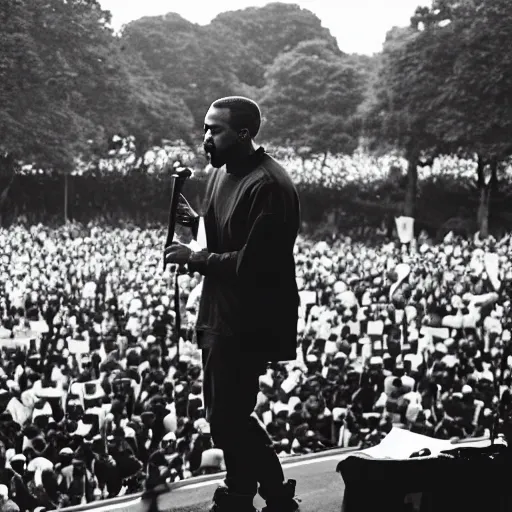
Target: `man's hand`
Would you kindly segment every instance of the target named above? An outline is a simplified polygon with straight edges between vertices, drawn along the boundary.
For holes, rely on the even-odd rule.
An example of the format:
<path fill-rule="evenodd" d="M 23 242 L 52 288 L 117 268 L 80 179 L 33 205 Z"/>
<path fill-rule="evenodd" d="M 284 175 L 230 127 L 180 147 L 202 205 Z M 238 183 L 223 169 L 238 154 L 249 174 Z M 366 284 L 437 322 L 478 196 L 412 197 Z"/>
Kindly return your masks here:
<path fill-rule="evenodd" d="M 170 246 L 165 249 L 165 264 L 175 264 L 182 265 L 188 263 L 192 252 L 189 248 L 173 242 Z"/>
<path fill-rule="evenodd" d="M 199 216 L 192 208 L 185 198 L 181 193 L 179 199 L 177 209 L 176 218 L 176 222 L 181 225 L 185 227 L 192 227 L 196 221 Z"/>

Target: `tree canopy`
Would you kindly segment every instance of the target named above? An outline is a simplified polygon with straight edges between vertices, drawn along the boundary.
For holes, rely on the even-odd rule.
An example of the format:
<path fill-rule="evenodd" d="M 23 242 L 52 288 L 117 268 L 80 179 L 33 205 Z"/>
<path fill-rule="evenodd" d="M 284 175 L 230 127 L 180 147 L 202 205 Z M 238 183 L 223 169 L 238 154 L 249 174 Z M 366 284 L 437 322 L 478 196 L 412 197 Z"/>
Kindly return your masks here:
<path fill-rule="evenodd" d="M 102 9 L 97 0 L 50 0 L 29 4 L 23 0 L 7 0 L 0 5 L 0 17 L 4 28 L 0 37 L 0 129 L 4 135 L 0 147 L 4 167 L 12 167 L 14 162 L 33 163 L 37 168 L 70 171 L 79 159 L 88 161 L 106 154 L 113 135 L 132 136 L 139 157 L 149 148 L 168 140 L 184 140 L 192 149 L 200 143 L 205 112 L 212 101 L 226 95 L 246 95 L 263 101 L 267 122 L 262 133 L 273 144 L 288 142 L 294 147 L 322 153 L 351 152 L 358 144 L 357 128 L 353 123 L 353 114 L 363 97 L 365 74 L 371 68 L 370 60 L 342 54 L 334 38 L 313 13 L 296 5 L 272 3 L 262 8 L 250 8 L 221 14 L 206 26 L 194 25 L 176 14 L 143 18 L 130 23 L 116 36 L 110 28 L 110 13 Z M 294 111 L 286 94 L 296 97 L 298 102 Z M 286 141 L 281 135 L 289 131 Z"/>
<path fill-rule="evenodd" d="M 434 0 L 430 8 L 419 7 L 412 17 L 410 27 L 391 29 L 385 42 L 377 76 L 368 87 L 366 97 L 359 109 L 365 136 L 372 141 L 374 147 L 400 149 L 410 162 L 408 200 L 412 203 L 416 194 L 417 166 L 425 156 L 429 163 L 436 156 L 443 153 L 478 155 L 481 163 L 489 162 L 494 165 L 508 156 L 512 148 L 509 137 L 512 119 L 510 101 L 512 97 L 510 57 L 512 6 L 504 0 L 489 2 L 482 0 Z M 480 163 L 478 167 L 478 185 L 481 189 L 485 184 Z M 406 208 L 411 213 L 413 209 L 410 203 Z"/>
<path fill-rule="evenodd" d="M 396 150 L 409 160 L 406 202 L 411 213 L 417 189 L 417 166 L 428 163 L 439 154 L 478 155 L 477 184 L 483 201 L 489 203 L 489 185 L 483 177 L 485 164 L 491 165 L 496 187 L 499 165 L 512 151 L 509 135 L 512 126 L 512 4 L 506 0 L 433 0 L 432 5 L 413 11 L 410 26 L 390 29 L 381 53 L 372 57 L 345 54 L 317 16 L 296 5 L 276 3 L 223 13 L 206 26 L 195 25 L 176 14 L 139 19 L 126 25 L 118 36 L 110 29 L 110 13 L 102 9 L 97 0 L 48 0 L 37 2 L 6 0 L 0 3 L 0 133 L 0 170 L 11 169 L 20 162 L 31 163 L 40 168 L 68 171 L 76 166 L 77 159 L 92 161 L 107 153 L 114 135 L 130 136 L 139 157 L 152 146 L 164 146 L 166 141 L 181 140 L 193 149 L 201 143 L 203 117 L 210 103 L 221 96 L 236 94 L 253 97 L 261 103 L 264 119 L 259 141 L 272 145 L 289 147 L 303 158 L 348 154 L 361 144 L 373 150 Z"/>
<path fill-rule="evenodd" d="M 353 117 L 363 98 L 364 86 L 362 73 L 347 56 L 341 56 L 334 52 L 328 42 L 321 40 L 312 40 L 299 43 L 295 48 L 280 55 L 269 68 L 266 76 L 267 84 L 263 91 L 260 101 L 265 113 L 265 122 L 262 129 L 262 136 L 282 145 L 313 154 L 324 153 L 352 153 L 358 145 L 358 135 L 354 127 Z"/>
<path fill-rule="evenodd" d="M 90 154 L 106 141 L 105 135 L 120 127 L 129 103 L 128 98 L 129 93 L 122 64 L 117 57 L 117 43 L 107 25 L 110 18 L 109 12 L 102 10 L 97 2 L 74 0 L 63 2 L 59 0 L 31 3 L 29 8 L 22 0 L 6 0 L 0 6 L 0 17 L 3 27 L 0 36 L 0 95 L 2 107 L 0 111 L 0 131 L 3 135 L 0 143 L 4 154 L 14 154 L 23 161 L 36 162 L 38 166 L 65 169 L 72 168 L 77 157 L 83 154 Z"/>

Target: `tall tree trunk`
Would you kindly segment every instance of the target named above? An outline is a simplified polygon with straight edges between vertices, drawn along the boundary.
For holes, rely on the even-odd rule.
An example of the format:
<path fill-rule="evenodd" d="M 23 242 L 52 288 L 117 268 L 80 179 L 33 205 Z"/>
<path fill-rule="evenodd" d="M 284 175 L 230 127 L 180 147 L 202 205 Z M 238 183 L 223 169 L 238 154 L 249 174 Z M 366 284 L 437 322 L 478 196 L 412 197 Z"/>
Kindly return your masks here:
<path fill-rule="evenodd" d="M 479 211 L 480 217 L 478 226 L 481 240 L 486 239 L 489 235 L 489 211 L 488 207 L 489 201 L 488 202 L 489 191 L 487 187 L 481 191 L 480 197 L 480 201 Z"/>
<path fill-rule="evenodd" d="M 479 194 L 479 205 L 477 213 L 477 224 L 481 239 L 486 239 L 489 235 L 489 217 L 492 192 L 497 188 L 497 175 L 498 163 L 497 159 L 493 158 L 490 163 L 491 171 L 491 177 L 488 184 L 486 183 L 484 170 L 486 165 L 483 160 L 479 155 L 478 159 L 477 172 L 477 179 Z"/>
<path fill-rule="evenodd" d="M 15 175 L 14 170 L 9 181 L 6 187 L 1 191 L 0 196 L 0 227 L 3 226 L 3 214 L 5 206 L 7 202 L 10 189 L 14 181 Z"/>
<path fill-rule="evenodd" d="M 417 153 L 411 152 L 408 156 L 407 181 L 407 186 L 405 195 L 404 210 L 404 215 L 410 217 L 414 217 L 415 211 L 415 207 L 417 191 L 418 173 L 417 169 L 419 157 Z"/>
<path fill-rule="evenodd" d="M 320 172 L 323 172 L 324 168 L 325 168 L 326 162 L 328 155 L 328 151 L 325 151 L 323 155 L 323 157 Z"/>
<path fill-rule="evenodd" d="M 477 185 L 479 196 L 479 206 L 477 212 L 477 227 L 480 232 L 480 235 L 483 236 L 482 229 L 485 225 L 484 219 L 486 215 L 485 209 L 486 197 L 486 186 L 484 170 L 485 166 L 485 163 L 481 155 L 478 155 L 477 168 Z"/>
<path fill-rule="evenodd" d="M 68 185 L 69 187 L 68 179 L 68 175 L 67 171 L 64 175 L 64 224 L 68 224 Z"/>
<path fill-rule="evenodd" d="M 302 166 L 302 170 L 304 174 L 306 174 L 306 170 L 305 166 L 306 162 L 306 158 L 305 157 L 301 155 L 300 158 L 301 158 Z"/>
<path fill-rule="evenodd" d="M 134 166 L 141 171 L 146 172 L 149 166 L 144 162 L 144 159 L 148 145 L 141 142 L 137 143 L 136 140 L 135 149 L 135 162 Z"/>
<path fill-rule="evenodd" d="M 15 174 L 14 171 L 13 171 L 8 183 L 7 184 L 5 188 L 1 191 L 0 196 L 0 213 L 2 210 L 4 205 L 7 200 L 10 189 L 13 183 L 15 178 Z"/>
<path fill-rule="evenodd" d="M 10 177 L 8 182 L 6 186 L 0 193 L 0 226 L 2 226 L 4 209 L 7 202 L 9 193 L 13 183 L 16 175 L 15 168 L 15 162 L 14 158 L 10 153 L 4 156 L 0 156 L 0 175 L 9 175 Z"/>
<path fill-rule="evenodd" d="M 489 225 L 491 215 L 492 205 L 492 201 L 495 196 L 498 189 L 498 171 L 500 164 L 497 159 L 492 161 L 491 166 L 491 176 L 490 181 L 488 186 L 487 205 L 487 211 L 488 223 Z"/>

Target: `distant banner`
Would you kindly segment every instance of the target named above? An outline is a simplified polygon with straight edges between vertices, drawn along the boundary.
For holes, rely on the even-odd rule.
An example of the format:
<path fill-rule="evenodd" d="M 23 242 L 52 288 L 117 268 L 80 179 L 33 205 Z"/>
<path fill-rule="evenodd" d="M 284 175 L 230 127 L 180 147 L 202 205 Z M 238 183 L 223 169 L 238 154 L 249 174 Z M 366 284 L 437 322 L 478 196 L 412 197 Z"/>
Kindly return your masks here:
<path fill-rule="evenodd" d="M 300 302 L 299 315 L 304 321 L 307 317 L 308 313 L 312 306 L 316 305 L 317 299 L 317 295 L 315 291 L 303 290 L 299 292 Z"/>
<path fill-rule="evenodd" d="M 304 291 L 299 292 L 300 300 L 302 306 L 306 306 L 310 304 L 316 304 L 317 299 L 317 295 L 315 291 L 308 291 L 304 290 Z"/>
<path fill-rule="evenodd" d="M 450 338 L 450 332 L 449 328 L 443 327 L 437 327 L 421 326 L 421 334 L 433 338 L 439 338 L 445 340 Z"/>
<path fill-rule="evenodd" d="M 380 320 L 376 321 L 369 321 L 367 325 L 367 334 L 370 335 L 382 335 L 384 330 L 384 322 Z"/>
<path fill-rule="evenodd" d="M 35 394 L 40 398 L 52 399 L 57 398 L 61 398 L 66 394 L 64 390 L 60 388 L 40 388 L 35 391 Z"/>
<path fill-rule="evenodd" d="M 348 325 L 350 329 L 350 333 L 354 335 L 359 336 L 361 333 L 361 323 L 358 321 L 350 321 L 346 324 Z"/>
<path fill-rule="evenodd" d="M 45 320 L 42 320 L 38 321 L 30 321 L 30 330 L 38 334 L 45 334 L 49 332 L 49 327 Z"/>
<path fill-rule="evenodd" d="M 5 338 L 0 340 L 0 347 L 3 349 L 10 349 L 14 350 L 16 349 L 29 350 L 31 338 Z"/>
<path fill-rule="evenodd" d="M 81 354 L 79 355 L 91 353 L 90 352 L 90 345 L 88 340 L 70 340 L 68 343 L 68 348 L 70 353 L 75 354 Z"/>
<path fill-rule="evenodd" d="M 406 244 L 411 242 L 414 237 L 414 218 L 412 217 L 401 216 L 395 218 L 396 227 L 399 239 L 402 244 Z"/>

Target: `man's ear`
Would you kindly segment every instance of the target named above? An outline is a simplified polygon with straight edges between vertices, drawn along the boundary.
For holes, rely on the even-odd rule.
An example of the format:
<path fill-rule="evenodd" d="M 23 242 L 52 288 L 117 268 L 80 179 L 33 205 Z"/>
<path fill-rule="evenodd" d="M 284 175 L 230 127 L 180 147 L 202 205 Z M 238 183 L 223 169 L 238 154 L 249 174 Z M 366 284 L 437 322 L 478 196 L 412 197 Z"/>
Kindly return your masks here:
<path fill-rule="evenodd" d="M 248 129 L 245 128 L 239 131 L 238 137 L 241 142 L 246 142 L 250 140 L 250 134 Z"/>

